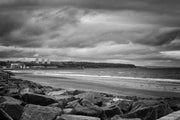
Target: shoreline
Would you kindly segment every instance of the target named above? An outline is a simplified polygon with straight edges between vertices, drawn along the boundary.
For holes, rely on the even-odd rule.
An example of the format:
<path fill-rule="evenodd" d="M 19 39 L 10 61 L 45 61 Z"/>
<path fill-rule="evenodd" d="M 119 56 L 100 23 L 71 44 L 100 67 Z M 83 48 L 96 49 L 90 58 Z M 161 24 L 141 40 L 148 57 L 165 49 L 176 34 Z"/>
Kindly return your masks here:
<path fill-rule="evenodd" d="M 104 92 L 112 94 L 134 95 L 145 97 L 175 97 L 179 96 L 180 98 L 180 87 L 179 89 L 180 84 L 177 84 L 173 82 L 165 82 L 149 81 L 143 80 L 145 81 L 131 80 L 124 80 L 104 78 L 102 79 L 98 78 L 94 79 L 96 78 L 80 77 L 78 76 L 74 77 L 60 76 L 62 77 L 50 76 L 35 75 L 25 74 L 17 74 L 17 78 L 19 78 L 26 79 L 31 81 L 40 83 L 44 85 L 48 85 L 48 84 L 54 87 L 58 88 L 58 87 L 62 88 L 66 88 L 71 87 L 71 88 L 83 90 L 88 91 L 95 91 Z"/>
<path fill-rule="evenodd" d="M 155 120 L 159 118 L 163 117 L 174 111 L 180 110 L 180 98 L 174 97 L 146 97 L 141 96 L 141 97 L 136 94 L 132 95 L 124 94 L 124 95 L 120 93 L 116 94 L 107 93 L 102 91 L 87 91 L 75 89 L 71 89 L 70 87 L 61 88 L 60 86 L 57 88 L 52 87 L 46 83 L 46 85 L 41 84 L 40 82 L 38 83 L 36 78 L 31 76 L 36 82 L 30 81 L 24 78 L 16 78 L 19 76 L 12 76 L 8 73 L 4 72 L 0 74 L 3 75 L 1 80 L 2 86 L 0 86 L 1 90 L 5 90 L 0 92 L 0 116 L 5 119 L 10 120 L 14 119 L 17 120 L 40 120 L 38 119 L 47 120 L 94 120 L 114 120 L 125 119 L 130 120 L 134 119 L 139 120 Z M 134 93 L 138 93 L 141 91 L 137 91 Z M 136 90 L 132 89 L 131 92 Z M 45 113 L 48 116 L 44 116 Z M 161 111 L 160 113 L 157 111 Z M 96 83 L 92 84 L 95 85 Z M 122 89 L 125 90 L 125 88 Z"/>

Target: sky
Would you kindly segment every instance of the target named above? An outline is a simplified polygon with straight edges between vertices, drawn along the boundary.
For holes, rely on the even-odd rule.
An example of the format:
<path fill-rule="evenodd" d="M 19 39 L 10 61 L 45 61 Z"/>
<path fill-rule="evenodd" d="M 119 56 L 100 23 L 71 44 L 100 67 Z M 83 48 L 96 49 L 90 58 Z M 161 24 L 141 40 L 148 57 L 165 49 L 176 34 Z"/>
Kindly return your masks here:
<path fill-rule="evenodd" d="M 180 0 L 0 0 L 0 60 L 31 60 L 37 57 L 41 57 L 57 61 L 79 61 L 102 62 L 124 63 L 133 64 L 140 66 L 157 66 L 180 67 Z"/>

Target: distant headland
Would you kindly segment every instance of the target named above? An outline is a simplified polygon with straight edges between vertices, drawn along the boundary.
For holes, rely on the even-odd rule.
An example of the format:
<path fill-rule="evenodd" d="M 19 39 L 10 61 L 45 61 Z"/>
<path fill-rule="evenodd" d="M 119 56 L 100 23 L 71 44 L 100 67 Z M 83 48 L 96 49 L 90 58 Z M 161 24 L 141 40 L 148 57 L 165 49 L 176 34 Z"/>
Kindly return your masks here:
<path fill-rule="evenodd" d="M 29 61 L 31 62 L 15 61 L 0 61 L 0 67 L 6 69 L 37 69 L 35 68 L 44 69 L 42 68 L 46 69 L 50 69 L 65 68 L 76 68 L 80 69 L 89 68 L 136 68 L 136 66 L 132 64 L 113 63 L 108 63 L 88 62 L 84 62 L 68 61 L 64 61 L 58 62 L 60 61 L 43 62 Z"/>

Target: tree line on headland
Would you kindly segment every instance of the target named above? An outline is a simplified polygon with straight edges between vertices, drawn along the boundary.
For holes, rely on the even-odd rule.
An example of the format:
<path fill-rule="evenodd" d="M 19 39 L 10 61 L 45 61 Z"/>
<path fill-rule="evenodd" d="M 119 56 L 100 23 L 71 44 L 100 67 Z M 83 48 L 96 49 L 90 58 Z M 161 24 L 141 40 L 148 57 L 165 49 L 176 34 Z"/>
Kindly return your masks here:
<path fill-rule="evenodd" d="M 1 61 L 0 64 L 1 67 L 10 68 L 12 68 L 13 65 L 18 68 L 18 67 L 21 68 L 21 65 L 23 69 L 24 67 L 24 66 L 28 68 L 34 68 L 38 67 L 45 68 L 81 68 L 79 69 L 88 68 L 135 68 L 136 66 L 132 64 L 128 64 L 112 63 L 103 63 L 87 62 L 77 62 L 71 61 L 61 62 L 53 61 L 50 63 L 37 63 L 33 61 L 31 62 L 14 61 Z"/>

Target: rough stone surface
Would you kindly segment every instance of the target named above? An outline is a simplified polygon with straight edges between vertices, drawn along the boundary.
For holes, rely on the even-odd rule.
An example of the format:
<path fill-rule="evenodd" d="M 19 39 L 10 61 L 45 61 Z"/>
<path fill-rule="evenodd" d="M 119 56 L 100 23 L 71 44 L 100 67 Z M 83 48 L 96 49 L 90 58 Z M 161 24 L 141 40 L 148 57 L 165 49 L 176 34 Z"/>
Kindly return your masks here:
<path fill-rule="evenodd" d="M 75 101 L 68 102 L 66 108 L 74 108 L 80 106 L 81 106 L 79 102 L 79 100 L 73 100 Z"/>
<path fill-rule="evenodd" d="M 133 101 L 129 100 L 121 100 L 116 103 L 119 108 L 120 106 L 120 109 L 124 112 L 122 113 L 126 113 L 130 111 L 132 107 Z"/>
<path fill-rule="evenodd" d="M 1 97 L 0 99 L 1 103 L 0 104 L 0 108 L 2 109 L 10 116 L 15 120 L 19 120 L 20 116 L 21 117 L 23 110 L 23 106 L 21 106 L 22 102 L 11 97 L 3 96 L 5 97 Z"/>
<path fill-rule="evenodd" d="M 83 93 L 75 96 L 75 98 L 77 98 L 83 100 L 89 101 L 89 103 L 91 103 L 95 105 L 102 106 L 103 98 L 103 97 L 100 93 L 90 92 L 86 92 L 88 93 Z"/>
<path fill-rule="evenodd" d="M 102 117 L 103 115 L 103 110 L 97 106 L 91 106 L 87 107 L 79 106 L 77 107 L 76 107 L 73 109 L 73 113 L 77 115 L 94 116 L 92 117 Z"/>
<path fill-rule="evenodd" d="M 61 90 L 59 91 L 52 91 L 47 93 L 46 95 L 51 96 L 55 96 L 64 95 L 68 95 L 66 90 Z"/>
<path fill-rule="evenodd" d="M 27 93 L 22 95 L 22 100 L 30 104 L 33 104 L 45 106 L 55 103 L 59 102 L 54 99 L 50 97 L 44 95 L 29 93 Z"/>
<path fill-rule="evenodd" d="M 30 105 L 26 105 L 24 109 L 24 111 L 22 115 L 20 120 L 53 120 L 59 115 L 63 112 L 62 111 L 60 108 L 55 108 L 44 106 L 34 105 L 28 104 Z"/>
<path fill-rule="evenodd" d="M 74 95 L 72 96 L 77 95 L 83 93 L 84 93 L 84 91 L 76 90 L 69 90 L 66 92 L 70 95 Z"/>
<path fill-rule="evenodd" d="M 56 120 L 100 120 L 100 118 L 94 117 L 83 116 L 77 115 L 69 115 L 65 114 L 63 115 L 58 119 Z"/>
<path fill-rule="evenodd" d="M 63 109 L 63 113 L 66 114 L 73 114 L 73 109 L 71 108 L 65 108 L 67 109 Z"/>
<path fill-rule="evenodd" d="M 58 101 L 64 101 L 69 102 L 75 100 L 74 96 L 70 95 L 61 95 L 57 96 L 54 96 L 52 97 Z"/>
<path fill-rule="evenodd" d="M 20 104 L 18 105 L 22 104 L 22 101 L 18 100 L 8 96 L 0 96 L 0 104 L 3 103 L 7 103 L 16 104 Z"/>
<path fill-rule="evenodd" d="M 0 87 L 0 95 L 6 95 L 7 94 L 9 90 L 7 85 L 6 84 L 2 84 L 1 82 Z"/>
<path fill-rule="evenodd" d="M 172 109 L 168 106 L 170 105 L 164 104 L 163 103 L 161 104 L 152 106 L 144 107 L 141 106 L 135 108 L 137 109 L 131 109 L 133 110 L 128 113 L 121 116 L 124 116 L 122 117 L 129 118 L 140 118 L 144 120 L 155 120 L 172 112 Z"/>
<path fill-rule="evenodd" d="M 180 110 L 178 111 L 177 111 L 167 115 L 167 116 L 162 117 L 159 119 L 157 120 L 180 120 Z"/>
<path fill-rule="evenodd" d="M 139 118 L 122 118 L 118 115 L 117 115 L 113 117 L 109 120 L 142 120 Z"/>
<path fill-rule="evenodd" d="M 99 118 L 102 120 L 139 120 L 140 117 L 143 120 L 155 120 L 168 114 L 172 112 L 172 110 L 177 111 L 175 110 L 180 110 L 180 99 L 176 98 L 142 98 L 135 96 L 117 96 L 103 93 L 93 92 L 88 92 L 76 90 L 66 90 L 59 88 L 55 88 L 47 86 L 43 86 L 39 84 L 25 80 L 18 79 L 12 78 L 10 74 L 0 70 L 0 94 L 2 97 L 0 95 L 0 119 L 6 120 L 19 120 L 21 115 L 21 120 L 64 120 L 68 119 L 75 120 L 73 119 L 83 120 L 90 120 L 94 118 L 99 120 Z M 168 120 L 175 120 L 179 113 L 168 116 Z M 68 118 L 62 117 L 60 115 L 61 113 L 65 114 L 69 114 Z M 30 105 L 25 105 L 29 103 Z M 31 104 L 36 104 L 32 106 Z M 22 108 L 25 106 L 25 109 Z"/>
<path fill-rule="evenodd" d="M 118 106 L 111 105 L 113 106 L 106 107 L 102 107 L 103 110 L 106 117 L 109 118 L 110 118 L 116 115 L 121 115 L 122 113 L 122 112 Z"/>
<path fill-rule="evenodd" d="M 0 109 L 0 120 L 13 120 L 4 110 Z"/>
<path fill-rule="evenodd" d="M 62 109 L 66 106 L 66 102 L 64 101 L 58 101 L 58 103 L 54 103 L 47 106 L 53 107 L 57 107 Z"/>

